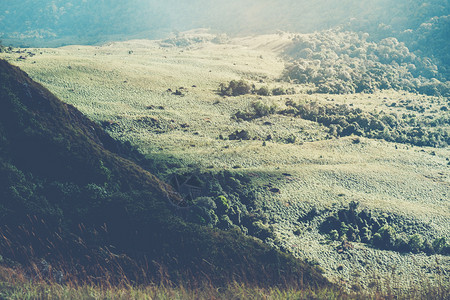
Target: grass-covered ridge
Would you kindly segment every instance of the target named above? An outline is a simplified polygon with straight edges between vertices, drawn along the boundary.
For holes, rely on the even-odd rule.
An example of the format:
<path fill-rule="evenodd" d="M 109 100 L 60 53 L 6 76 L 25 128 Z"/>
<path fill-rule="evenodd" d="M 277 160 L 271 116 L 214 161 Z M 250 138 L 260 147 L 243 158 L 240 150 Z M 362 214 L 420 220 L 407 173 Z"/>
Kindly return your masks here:
<path fill-rule="evenodd" d="M 62 270 L 62 282 L 72 277 L 81 279 L 111 277 L 113 281 L 125 276 L 135 282 L 149 282 L 162 276 L 162 271 L 172 282 L 207 281 L 213 284 L 224 285 L 235 280 L 265 286 L 290 283 L 308 286 L 326 286 L 330 284 L 315 269 L 302 262 L 269 247 L 236 231 L 224 232 L 186 222 L 181 218 L 191 213 L 178 195 L 171 188 L 133 162 L 133 153 L 125 146 L 115 141 L 96 124 L 88 119 L 72 106 L 62 103 L 46 89 L 32 80 L 21 70 L 1 59 L 0 64 L 0 155 L 0 206 L 2 239 L 0 243 L 2 258 L 8 265 L 19 266 L 33 273 L 34 266 L 44 260 L 56 270 Z M 118 265 L 111 265 L 111 258 L 117 258 Z"/>

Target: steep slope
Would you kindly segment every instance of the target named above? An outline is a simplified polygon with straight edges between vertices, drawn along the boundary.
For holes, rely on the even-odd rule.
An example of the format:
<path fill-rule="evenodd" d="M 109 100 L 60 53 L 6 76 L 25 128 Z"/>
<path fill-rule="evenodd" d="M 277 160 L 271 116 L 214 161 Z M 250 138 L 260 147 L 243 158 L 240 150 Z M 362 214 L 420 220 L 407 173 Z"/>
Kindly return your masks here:
<path fill-rule="evenodd" d="M 193 280 L 199 282 L 206 280 L 215 284 L 225 284 L 233 280 L 243 281 L 261 285 L 288 283 L 310 286 L 321 286 L 330 284 L 315 269 L 289 256 L 268 247 L 254 239 L 248 238 L 236 231 L 225 232 L 191 224 L 176 215 L 189 214 L 189 208 L 178 207 L 184 203 L 169 187 L 128 159 L 122 158 L 119 154 L 131 156 L 130 151 L 107 135 L 99 126 L 82 115 L 77 109 L 60 101 L 41 85 L 31 80 L 23 71 L 1 59 L 0 66 L 0 231 L 0 252 L 7 262 L 26 266 L 34 261 L 43 259 L 63 271 L 64 277 L 105 276 L 105 272 L 119 280 L 123 275 L 134 281 L 158 280 Z"/>

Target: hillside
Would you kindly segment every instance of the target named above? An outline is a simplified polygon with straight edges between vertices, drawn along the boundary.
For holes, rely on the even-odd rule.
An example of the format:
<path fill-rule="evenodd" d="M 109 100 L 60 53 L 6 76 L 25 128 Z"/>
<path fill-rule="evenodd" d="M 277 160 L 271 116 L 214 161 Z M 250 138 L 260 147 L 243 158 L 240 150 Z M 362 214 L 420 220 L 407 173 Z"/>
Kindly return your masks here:
<path fill-rule="evenodd" d="M 447 281 L 449 262 L 449 150 L 448 99 L 440 94 L 425 95 L 417 91 L 405 91 L 402 84 L 384 89 L 377 85 L 383 77 L 400 70 L 381 64 L 385 72 L 369 73 L 374 89 L 359 93 L 317 93 L 315 82 L 288 81 L 283 77 L 292 60 L 302 59 L 301 49 L 294 51 L 299 41 L 311 41 L 317 45 L 327 38 L 340 40 L 328 31 L 314 34 L 280 34 L 245 37 L 217 41 L 217 36 L 204 31 L 182 33 L 176 38 L 151 41 L 145 40 L 111 43 L 96 47 L 75 46 L 47 49 L 17 49 L 1 55 L 22 68 L 66 102 L 75 106 L 99 124 L 115 138 L 136 147 L 145 157 L 140 164 L 174 186 L 196 210 L 193 222 L 230 231 L 237 230 L 321 267 L 329 279 L 353 289 L 376 289 L 380 282 L 396 282 L 400 291 L 430 281 L 431 287 L 439 280 Z M 356 50 L 347 48 L 348 43 L 342 43 L 342 47 L 322 47 L 311 55 L 343 51 L 341 65 L 348 68 L 350 63 L 380 63 L 381 55 L 365 60 L 363 56 L 347 59 L 346 54 Z M 372 48 L 396 55 L 402 44 L 388 45 L 360 41 L 362 50 Z M 242 86 L 246 94 L 240 94 L 231 87 Z M 343 36 L 360 37 L 344 32 Z M 311 71 L 323 72 L 319 67 Z"/>
<path fill-rule="evenodd" d="M 108 276 L 110 282 L 128 280 L 138 283 L 163 282 L 183 280 L 184 284 L 201 284 L 204 280 L 219 286 L 235 281 L 267 286 L 287 283 L 314 287 L 330 285 L 315 269 L 254 239 L 244 236 L 236 230 L 227 232 L 184 221 L 194 213 L 173 189 L 132 161 L 142 159 L 133 149 L 114 140 L 96 123 L 91 121 L 71 105 L 63 103 L 44 87 L 33 81 L 25 72 L 0 59 L 0 211 L 1 219 L 0 230 L 2 237 L 0 244 L 1 261 L 8 266 L 23 268 L 32 274 L 43 266 L 52 265 L 53 271 L 44 276 L 57 276 L 61 282 L 77 279 L 92 282 Z"/>

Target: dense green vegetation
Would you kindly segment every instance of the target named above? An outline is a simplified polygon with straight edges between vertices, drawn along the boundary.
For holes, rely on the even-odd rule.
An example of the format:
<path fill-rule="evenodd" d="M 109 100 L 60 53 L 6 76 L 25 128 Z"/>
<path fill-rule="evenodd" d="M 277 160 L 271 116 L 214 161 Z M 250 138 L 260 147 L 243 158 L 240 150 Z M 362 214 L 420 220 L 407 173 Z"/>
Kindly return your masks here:
<path fill-rule="evenodd" d="M 410 51 L 405 45 L 393 37 L 385 38 L 377 42 L 369 42 L 369 34 L 360 34 L 352 32 L 335 30 L 329 30 L 306 35 L 299 35 L 294 40 L 294 44 L 286 53 L 294 59 L 287 67 L 283 79 L 303 84 L 313 84 L 316 88 L 313 92 L 334 94 L 355 93 L 372 93 L 377 90 L 394 89 L 446 97 L 450 96 L 450 85 L 442 74 L 446 69 L 440 70 L 434 61 L 428 58 L 418 56 Z"/>
<path fill-rule="evenodd" d="M 297 117 L 324 125 L 328 128 L 328 138 L 338 138 L 352 135 L 370 138 L 381 139 L 391 142 L 404 143 L 420 146 L 444 147 L 450 144 L 450 137 L 447 128 L 450 119 L 447 106 L 441 106 L 441 113 L 431 117 L 409 113 L 400 114 L 380 112 L 366 112 L 359 108 L 353 108 L 344 104 L 324 104 L 313 101 L 297 101 L 287 100 L 285 104 L 286 108 L 282 109 L 276 105 L 259 100 L 252 102 L 249 108 L 244 111 L 239 110 L 231 118 L 241 121 L 249 121 L 275 114 Z M 252 137 L 244 130 L 231 134 L 228 139 L 236 139 L 247 140 L 260 137 Z M 405 106 L 410 111 L 423 112 L 426 108 L 399 102 L 398 106 Z"/>
<path fill-rule="evenodd" d="M 354 242 L 360 242 L 368 244 L 380 249 L 414 253 L 423 252 L 429 255 L 436 254 L 450 255 L 450 245 L 444 237 L 437 237 L 431 240 L 423 237 L 419 232 L 426 232 L 426 224 L 419 224 L 416 222 L 403 220 L 394 215 L 377 215 L 369 211 L 358 209 L 359 202 L 351 202 L 348 207 L 342 208 L 336 211 L 321 224 L 321 232 L 328 234 L 331 239 Z"/>
<path fill-rule="evenodd" d="M 226 228 L 234 222 L 239 225 L 239 209 L 221 193 L 195 202 L 195 206 L 187 207 L 187 203 L 171 188 L 132 161 L 138 154 L 109 137 L 98 125 L 85 117 L 73 107 L 62 103 L 46 89 L 31 80 L 26 74 L 2 60 L 0 64 L 0 206 L 2 239 L 0 245 L 2 256 L 8 265 L 20 266 L 32 274 L 39 264 L 61 271 L 62 281 L 77 278 L 81 280 L 101 280 L 105 276 L 116 282 L 126 276 L 130 281 L 146 283 L 166 279 L 173 282 L 200 283 L 206 281 L 219 286 L 236 281 L 265 286 L 284 284 L 311 286 L 325 286 L 330 285 L 317 271 L 304 263 L 265 245 L 258 240 L 244 236 L 240 229 L 223 231 L 190 223 L 189 219 L 202 218 L 205 225 L 213 223 L 209 208 L 215 206 L 214 215 L 221 218 L 219 227 Z"/>
<path fill-rule="evenodd" d="M 388 114 L 381 112 L 364 112 L 360 109 L 356 108 L 352 108 L 346 105 L 324 105 L 314 102 L 295 103 L 288 100 L 286 103 L 287 109 L 280 111 L 281 114 L 298 116 L 304 119 L 314 121 L 329 127 L 329 132 L 331 136 L 338 137 L 353 135 L 381 139 L 394 142 L 411 144 L 421 146 L 443 147 L 450 144 L 450 139 L 449 132 L 441 127 L 449 125 L 449 114 L 444 114 L 434 118 L 417 117 L 416 115 L 408 114 L 403 114 L 401 117 L 396 114 Z"/>

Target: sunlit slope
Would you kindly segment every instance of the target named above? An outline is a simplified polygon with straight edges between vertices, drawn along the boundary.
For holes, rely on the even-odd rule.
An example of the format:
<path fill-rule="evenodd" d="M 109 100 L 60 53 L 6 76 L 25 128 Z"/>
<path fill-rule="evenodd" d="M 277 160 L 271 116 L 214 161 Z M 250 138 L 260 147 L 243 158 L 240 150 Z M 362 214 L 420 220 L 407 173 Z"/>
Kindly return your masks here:
<path fill-rule="evenodd" d="M 323 253 L 325 239 L 313 230 L 311 234 L 298 237 L 292 233 L 302 212 L 314 205 L 320 209 L 357 201 L 364 207 L 401 216 L 429 224 L 432 235 L 450 238 L 450 193 L 449 148 L 421 147 L 353 136 L 338 138 L 330 137 L 328 128 L 316 122 L 277 113 L 249 121 L 239 121 L 232 117 L 239 111 L 249 111 L 253 102 L 275 105 L 279 110 L 286 109 L 286 101 L 315 101 L 321 104 L 344 104 L 367 112 L 382 111 L 387 113 L 408 114 L 413 113 L 404 105 L 391 105 L 401 103 L 428 107 L 423 114 L 433 116 L 446 113 L 438 109 L 447 103 L 445 99 L 389 90 L 372 94 L 332 95 L 307 94 L 308 86 L 294 85 L 278 81 L 285 67 L 281 52 L 290 42 L 289 34 L 232 39 L 223 44 L 210 42 L 192 43 L 182 47 L 162 47 L 159 41 L 139 40 L 105 45 L 101 47 L 72 46 L 55 49 L 29 49 L 37 55 L 16 61 L 22 53 L 3 54 L 66 102 L 72 104 L 93 119 L 102 124 L 112 136 L 137 146 L 145 154 L 166 154 L 182 160 L 190 168 L 213 172 L 223 170 L 238 171 L 249 177 L 273 217 L 271 221 L 283 246 L 300 256 L 317 251 L 313 256 L 329 272 L 335 274 L 336 266 L 326 262 L 341 263 L 338 256 L 328 259 Z M 233 79 L 245 79 L 258 88 L 262 86 L 292 88 L 297 92 L 291 95 L 275 96 L 250 95 L 224 98 L 217 91 L 220 83 L 227 83 Z M 248 133 L 249 140 L 231 140 L 230 135 L 243 130 Z M 408 271 L 419 269 L 418 263 L 408 265 Z M 371 260 L 384 260 L 383 256 L 371 255 Z M 448 267 L 448 258 L 443 258 L 442 264 Z M 398 259 L 396 254 L 388 259 Z"/>
<path fill-rule="evenodd" d="M 138 145 L 143 152 L 164 151 L 204 167 L 213 167 L 218 169 L 238 167 L 252 171 L 272 172 L 279 169 L 295 172 L 299 179 L 283 183 L 281 196 L 284 200 L 336 202 L 337 194 L 344 192 L 370 205 L 387 204 L 386 209 L 395 207 L 408 210 L 447 214 L 449 174 L 447 163 L 448 149 L 421 148 L 390 144 L 377 140 L 364 139 L 358 144 L 353 143 L 351 138 L 325 140 L 326 128 L 310 121 L 279 115 L 273 115 L 251 121 L 237 122 L 230 117 L 239 110 L 244 110 L 260 96 L 247 96 L 223 98 L 216 94 L 219 84 L 234 79 L 245 78 L 259 86 L 288 87 L 289 84 L 276 82 L 285 65 L 273 49 L 283 49 L 278 36 L 266 36 L 257 38 L 236 40 L 228 44 L 200 44 L 185 48 L 159 46 L 157 42 L 139 41 L 111 44 L 100 47 L 72 46 L 56 49 L 36 49 L 37 55 L 15 63 L 29 72 L 33 78 L 43 83 L 65 101 L 74 105 L 95 120 L 110 122 L 108 128 L 113 135 Z M 388 110 L 403 113 L 401 108 L 386 107 L 386 103 L 410 99 L 421 103 L 434 102 L 434 98 L 390 91 L 371 95 L 308 95 L 302 94 L 266 97 L 262 101 L 283 107 L 286 99 L 298 100 L 309 99 L 325 103 L 332 101 L 368 110 Z M 255 140 L 243 141 L 231 141 L 226 138 L 237 130 L 247 130 Z M 294 143 L 284 141 L 291 135 L 298 137 Z M 268 134 L 274 138 L 262 145 Z M 183 95 L 172 94 L 178 89 Z M 226 140 L 218 139 L 221 134 Z M 407 208 L 401 204 L 409 203 Z M 420 209 L 425 204 L 427 209 Z"/>

